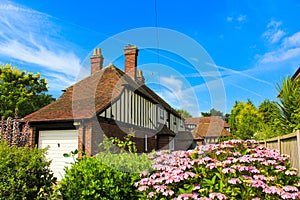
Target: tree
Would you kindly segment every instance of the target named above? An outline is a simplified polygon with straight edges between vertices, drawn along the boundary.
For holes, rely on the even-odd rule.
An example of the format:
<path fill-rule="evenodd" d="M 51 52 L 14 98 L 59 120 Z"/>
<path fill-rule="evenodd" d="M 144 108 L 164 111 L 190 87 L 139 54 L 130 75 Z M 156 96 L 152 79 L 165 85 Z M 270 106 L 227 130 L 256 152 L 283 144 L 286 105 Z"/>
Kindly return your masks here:
<path fill-rule="evenodd" d="M 262 132 L 259 132 L 255 135 L 257 139 L 261 139 L 259 140 L 275 137 L 281 135 L 282 135 L 282 124 L 280 119 L 281 117 L 280 110 L 278 105 L 275 101 L 265 100 L 259 105 L 258 110 L 261 115 L 263 119 L 263 123 L 261 123 L 262 127 Z"/>
<path fill-rule="evenodd" d="M 47 82 L 44 78 L 40 78 L 40 73 L 34 74 L 30 72 L 20 71 L 17 67 L 13 67 L 9 64 L 4 65 L 0 66 L 0 99 L 0 116 L 9 117 L 13 117 L 16 109 L 18 110 L 18 114 L 20 118 L 25 116 L 54 101 L 51 95 L 45 93 L 48 91 L 47 86 Z"/>
<path fill-rule="evenodd" d="M 279 102 L 278 104 L 280 108 L 281 114 L 281 122 L 283 126 L 283 130 L 285 134 L 294 132 L 295 131 L 299 129 L 300 129 L 300 79 L 296 80 L 293 80 L 289 77 L 287 77 L 281 81 L 281 85 L 277 83 L 277 89 L 279 93 L 278 100 L 279 98 Z"/>
<path fill-rule="evenodd" d="M 204 117 L 215 116 L 219 116 L 223 118 L 223 113 L 222 112 L 217 110 L 213 108 L 209 111 L 211 112 L 201 112 L 201 115 Z"/>
<path fill-rule="evenodd" d="M 177 112 L 184 118 L 191 118 L 192 116 L 188 111 L 181 109 L 176 109 Z"/>
<path fill-rule="evenodd" d="M 230 114 L 226 113 L 224 116 L 224 121 L 225 119 L 226 123 L 229 123 L 230 118 Z"/>
<path fill-rule="evenodd" d="M 256 108 L 254 106 L 252 102 L 248 100 L 248 102 L 236 102 L 231 111 L 229 122 L 230 128 L 231 126 L 232 133 L 235 138 L 242 139 L 252 139 L 257 132 L 260 131 L 261 127 L 261 123 L 263 120 L 263 118 Z"/>

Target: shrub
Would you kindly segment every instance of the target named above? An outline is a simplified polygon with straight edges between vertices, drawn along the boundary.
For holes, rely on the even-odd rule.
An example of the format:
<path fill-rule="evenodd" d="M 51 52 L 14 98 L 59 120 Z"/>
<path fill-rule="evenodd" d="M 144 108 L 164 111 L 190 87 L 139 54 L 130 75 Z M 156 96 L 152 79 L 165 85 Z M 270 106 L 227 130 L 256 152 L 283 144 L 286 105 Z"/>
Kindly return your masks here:
<path fill-rule="evenodd" d="M 45 157 L 44 156 L 45 150 L 31 149 L 27 147 L 22 147 L 24 148 L 14 146 L 10 147 L 6 142 L 0 141 L 0 199 L 14 199 L 12 200 L 21 199 L 34 199 L 45 198 L 49 197 L 52 193 L 52 187 L 55 182 L 55 179 L 49 168 L 50 162 L 45 161 Z"/>
<path fill-rule="evenodd" d="M 80 159 L 69 168 L 66 169 L 66 173 L 59 186 L 59 190 L 64 199 L 106 199 L 108 200 L 113 199 L 117 200 L 126 199 L 137 199 L 138 192 L 134 186 L 134 183 L 140 179 L 139 172 L 152 169 L 152 164 L 146 154 L 129 153 L 125 151 L 129 146 L 132 147 L 135 145 L 128 141 L 126 138 L 123 144 L 122 141 L 113 138 L 109 140 L 107 138 L 100 146 L 104 149 L 95 157 L 84 157 Z M 116 145 L 112 144 L 112 141 L 116 142 L 117 147 L 122 149 L 114 148 Z M 116 149 L 118 153 L 114 153 Z M 133 150 L 136 148 L 129 148 Z"/>
<path fill-rule="evenodd" d="M 60 184 L 59 190 L 61 193 L 64 199 L 108 199 L 106 200 L 115 199 L 134 199 L 135 193 L 135 189 L 133 185 L 135 181 L 139 180 L 139 174 L 133 173 L 123 172 L 113 168 L 109 167 L 101 162 L 99 159 L 91 157 L 85 157 L 77 163 L 73 164 L 71 168 L 66 170 L 66 173 Z"/>
<path fill-rule="evenodd" d="M 157 152 L 152 155 L 155 171 L 150 173 L 143 173 L 144 178 L 134 184 L 141 192 L 140 199 L 220 199 L 250 199 L 254 200 L 265 199 L 299 199 L 299 192 L 300 184 L 296 169 L 292 168 L 287 155 L 280 155 L 278 151 L 259 146 L 253 141 L 231 140 L 217 145 L 198 146 L 195 150 L 171 152 Z"/>

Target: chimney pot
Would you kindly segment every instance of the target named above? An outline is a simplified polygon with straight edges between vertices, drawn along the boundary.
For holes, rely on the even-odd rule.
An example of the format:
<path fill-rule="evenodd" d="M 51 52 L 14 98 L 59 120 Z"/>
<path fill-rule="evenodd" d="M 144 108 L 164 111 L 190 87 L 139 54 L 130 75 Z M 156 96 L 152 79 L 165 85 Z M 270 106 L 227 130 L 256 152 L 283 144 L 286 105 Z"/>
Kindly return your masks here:
<path fill-rule="evenodd" d="M 95 48 L 93 52 L 93 54 L 90 58 L 91 64 L 91 75 L 98 71 L 100 71 L 102 68 L 104 59 L 101 53 L 101 49 L 99 48 Z"/>

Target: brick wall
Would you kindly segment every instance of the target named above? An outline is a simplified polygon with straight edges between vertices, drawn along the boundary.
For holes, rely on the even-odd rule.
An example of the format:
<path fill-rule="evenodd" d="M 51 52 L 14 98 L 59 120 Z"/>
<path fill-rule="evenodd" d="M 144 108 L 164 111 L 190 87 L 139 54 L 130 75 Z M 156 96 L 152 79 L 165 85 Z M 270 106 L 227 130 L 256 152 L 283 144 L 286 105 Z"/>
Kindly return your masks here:
<path fill-rule="evenodd" d="M 31 147 L 35 147 L 36 143 L 37 133 L 36 132 L 36 128 L 34 127 L 30 127 L 29 138 L 29 146 Z"/>
<path fill-rule="evenodd" d="M 79 140 L 78 145 L 80 150 L 82 147 L 82 140 L 83 142 L 82 134 L 84 130 L 84 143 L 85 151 L 87 155 L 94 155 L 98 153 L 100 149 L 99 150 L 99 145 L 103 140 L 103 136 L 112 137 L 116 137 L 122 139 L 129 133 L 135 132 L 134 133 L 135 136 L 133 140 L 136 144 L 137 150 L 139 152 L 150 152 L 154 149 L 158 149 L 158 142 L 155 135 L 155 131 L 132 126 L 124 123 L 120 123 L 116 124 L 114 121 L 99 119 L 99 121 L 92 119 L 93 120 L 88 120 L 84 122 L 84 126 L 80 126 L 78 130 L 78 136 Z M 145 151 L 145 135 L 147 135 L 147 151 Z M 167 143 L 164 140 L 163 143 Z"/>

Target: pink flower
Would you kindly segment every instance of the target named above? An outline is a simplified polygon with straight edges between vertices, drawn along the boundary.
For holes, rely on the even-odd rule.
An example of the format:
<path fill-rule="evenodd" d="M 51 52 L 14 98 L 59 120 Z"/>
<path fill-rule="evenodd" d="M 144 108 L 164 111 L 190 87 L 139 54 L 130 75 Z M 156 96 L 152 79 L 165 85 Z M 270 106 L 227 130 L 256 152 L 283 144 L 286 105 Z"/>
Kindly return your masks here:
<path fill-rule="evenodd" d="M 269 186 L 271 187 L 266 187 L 263 189 L 263 193 L 264 192 L 268 194 L 276 194 L 280 195 L 282 191 L 282 189 L 278 187 L 274 186 Z"/>
<path fill-rule="evenodd" d="M 200 185 L 194 185 L 193 191 L 198 190 L 201 188 Z"/>
<path fill-rule="evenodd" d="M 154 185 L 153 187 L 156 191 L 157 192 L 163 192 L 168 188 L 164 185 Z"/>
<path fill-rule="evenodd" d="M 229 168 L 225 168 L 221 171 L 225 174 L 226 174 L 230 172 L 230 173 L 234 173 L 237 171 L 235 169 Z"/>
<path fill-rule="evenodd" d="M 150 192 L 147 196 L 147 198 L 151 198 L 157 193 L 153 192 Z"/>
<path fill-rule="evenodd" d="M 141 172 L 140 175 L 141 177 L 145 176 L 143 177 L 150 175 L 150 173 L 148 172 Z"/>
<path fill-rule="evenodd" d="M 194 194 L 181 194 L 176 198 L 173 199 L 176 200 L 189 200 L 190 198 L 197 199 L 198 199 L 198 194 L 196 193 L 192 193 Z"/>
<path fill-rule="evenodd" d="M 174 193 L 175 192 L 171 190 L 167 190 L 161 194 L 165 195 L 163 196 L 172 196 Z"/>
<path fill-rule="evenodd" d="M 284 192 L 280 195 L 282 199 L 299 199 L 299 194 L 297 193 L 292 193 Z"/>
<path fill-rule="evenodd" d="M 148 188 L 148 186 L 142 186 L 137 189 L 140 191 L 146 191 Z"/>
<path fill-rule="evenodd" d="M 223 150 L 219 150 L 218 152 L 217 150 L 215 154 L 218 155 L 225 153 L 227 152 Z"/>
<path fill-rule="evenodd" d="M 289 170 L 285 172 L 285 175 L 296 175 L 298 174 L 294 171 L 291 171 Z"/>
<path fill-rule="evenodd" d="M 241 183 L 240 179 L 236 178 L 232 178 L 228 180 L 228 183 L 233 184 Z"/>
<path fill-rule="evenodd" d="M 298 192 L 298 188 L 293 186 L 284 186 L 283 189 L 284 191 L 289 192 Z"/>
<path fill-rule="evenodd" d="M 226 195 L 225 195 L 221 193 L 210 193 L 209 196 L 211 199 L 217 198 L 219 200 L 227 199 Z"/>
<path fill-rule="evenodd" d="M 263 175 L 254 175 L 253 178 L 257 180 L 266 180 L 266 177 Z"/>
<path fill-rule="evenodd" d="M 274 169 L 281 170 L 285 170 L 287 168 L 284 166 L 278 165 L 274 167 L 276 168 Z"/>

